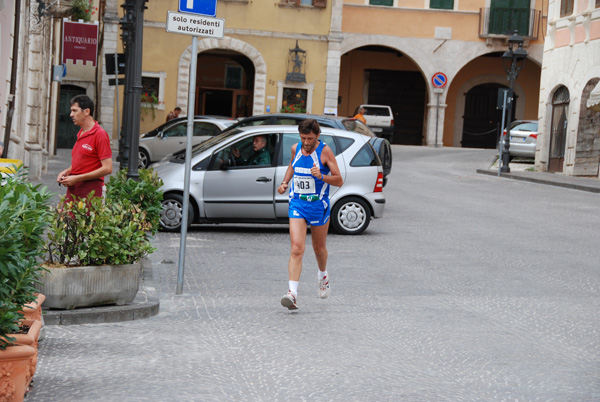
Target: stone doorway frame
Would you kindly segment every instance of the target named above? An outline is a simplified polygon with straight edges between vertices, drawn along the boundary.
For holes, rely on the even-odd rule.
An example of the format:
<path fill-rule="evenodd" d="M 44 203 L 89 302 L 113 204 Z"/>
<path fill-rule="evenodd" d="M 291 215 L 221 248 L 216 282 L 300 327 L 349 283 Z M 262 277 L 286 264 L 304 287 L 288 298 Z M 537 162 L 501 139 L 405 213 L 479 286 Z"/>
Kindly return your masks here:
<path fill-rule="evenodd" d="M 251 60 L 255 67 L 254 88 L 252 115 L 263 114 L 265 106 L 266 83 L 267 69 L 266 63 L 263 57 L 255 48 L 243 41 L 229 37 L 222 39 L 206 39 L 198 40 L 197 49 L 197 55 L 205 51 L 217 49 L 224 49 L 237 52 L 247 57 Z M 188 96 L 190 74 L 191 56 L 191 43 L 183 52 L 179 59 L 177 91 L 177 105 L 180 105 L 184 114 L 187 114 Z"/>

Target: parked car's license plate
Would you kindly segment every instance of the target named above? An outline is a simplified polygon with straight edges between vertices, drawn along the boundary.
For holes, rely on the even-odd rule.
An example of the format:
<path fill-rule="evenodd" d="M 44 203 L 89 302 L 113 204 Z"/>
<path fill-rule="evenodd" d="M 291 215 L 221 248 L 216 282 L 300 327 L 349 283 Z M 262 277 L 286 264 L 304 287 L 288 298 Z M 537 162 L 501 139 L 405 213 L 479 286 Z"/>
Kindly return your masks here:
<path fill-rule="evenodd" d="M 516 142 L 525 142 L 525 138 L 523 137 L 515 137 L 511 136 L 510 139 L 511 141 Z"/>

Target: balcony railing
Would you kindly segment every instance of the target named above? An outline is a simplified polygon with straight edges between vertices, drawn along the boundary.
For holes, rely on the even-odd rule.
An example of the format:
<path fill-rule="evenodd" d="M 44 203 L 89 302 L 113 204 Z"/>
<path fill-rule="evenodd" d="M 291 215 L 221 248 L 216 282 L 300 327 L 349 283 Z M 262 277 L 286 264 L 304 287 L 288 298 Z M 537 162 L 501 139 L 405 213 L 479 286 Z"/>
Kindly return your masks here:
<path fill-rule="evenodd" d="M 495 37 L 508 37 L 517 29 L 520 35 L 528 39 L 535 40 L 538 36 L 541 14 L 541 10 L 531 9 L 499 8 L 481 8 L 479 17 L 479 36 L 484 38 Z"/>

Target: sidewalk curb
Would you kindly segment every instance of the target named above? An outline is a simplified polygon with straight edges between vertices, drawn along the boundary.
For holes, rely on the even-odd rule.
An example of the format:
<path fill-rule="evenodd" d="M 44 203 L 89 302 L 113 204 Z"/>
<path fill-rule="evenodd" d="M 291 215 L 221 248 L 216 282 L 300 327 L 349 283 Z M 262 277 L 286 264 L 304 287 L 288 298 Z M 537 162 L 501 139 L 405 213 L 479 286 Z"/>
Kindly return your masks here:
<path fill-rule="evenodd" d="M 551 185 L 566 188 L 596 193 L 600 193 L 600 187 L 595 187 L 577 183 L 560 181 L 555 181 L 531 176 L 526 173 L 502 173 L 498 176 L 498 173 L 494 171 L 483 169 L 477 169 L 476 172 L 481 174 L 512 179 L 531 182 L 542 184 Z"/>
<path fill-rule="evenodd" d="M 45 325 L 73 325 L 95 323 L 109 323 L 138 320 L 152 317 L 159 313 L 160 304 L 154 284 L 153 277 L 153 267 L 150 259 L 141 259 L 142 271 L 142 283 L 133 303 L 121 306 L 103 306 L 70 310 L 55 310 L 43 309 L 43 316 Z"/>

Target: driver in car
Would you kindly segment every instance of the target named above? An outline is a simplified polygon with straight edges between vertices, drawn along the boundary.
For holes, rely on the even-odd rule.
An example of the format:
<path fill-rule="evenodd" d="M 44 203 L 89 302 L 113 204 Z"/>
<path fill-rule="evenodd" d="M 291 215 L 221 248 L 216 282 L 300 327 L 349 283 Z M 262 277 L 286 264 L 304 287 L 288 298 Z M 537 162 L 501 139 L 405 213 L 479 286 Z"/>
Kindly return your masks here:
<path fill-rule="evenodd" d="M 253 152 L 248 159 L 242 159 L 240 152 L 237 148 L 232 148 L 232 153 L 236 161 L 236 165 L 271 165 L 271 157 L 269 152 L 266 147 L 267 141 L 265 135 L 258 135 L 253 138 Z"/>

